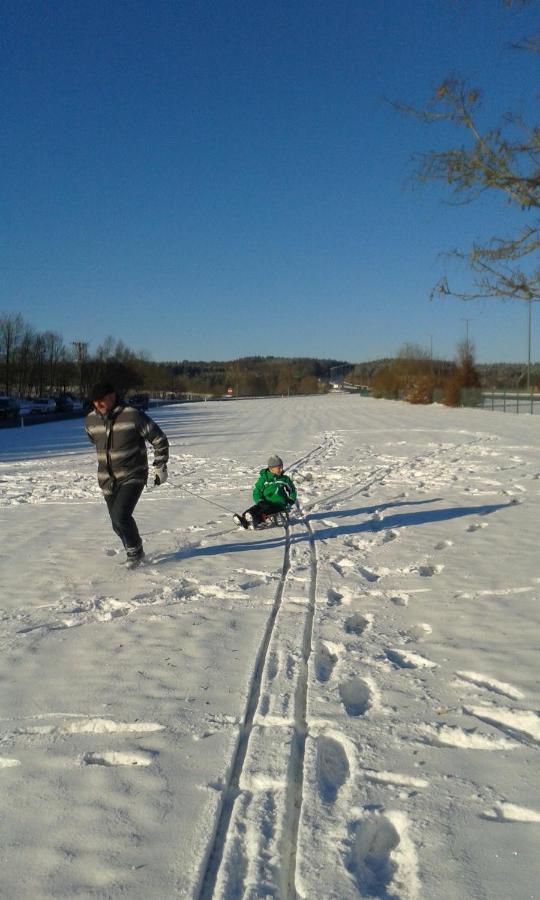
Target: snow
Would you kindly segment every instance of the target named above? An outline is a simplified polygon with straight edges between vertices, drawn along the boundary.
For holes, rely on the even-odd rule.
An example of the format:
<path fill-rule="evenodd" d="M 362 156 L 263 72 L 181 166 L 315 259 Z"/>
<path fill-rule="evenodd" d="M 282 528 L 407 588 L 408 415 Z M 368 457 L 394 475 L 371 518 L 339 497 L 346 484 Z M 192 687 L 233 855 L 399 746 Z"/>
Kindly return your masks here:
<path fill-rule="evenodd" d="M 0 625 L 0 838 L 2 849 L 2 895 L 11 898 L 287 898 L 435 900 L 538 898 L 540 880 L 540 733 L 538 670 L 540 599 L 537 541 L 540 501 L 539 418 L 488 411 L 422 407 L 339 394 L 168 407 L 152 413 L 171 439 L 170 481 L 142 496 L 136 515 L 148 552 L 146 566 L 127 572 L 96 481 L 96 460 L 78 419 L 0 432 L 0 514 L 2 525 Z M 233 525 L 230 512 L 247 508 L 257 472 L 272 452 L 282 455 L 299 490 L 299 506 L 288 529 L 246 532 Z"/>

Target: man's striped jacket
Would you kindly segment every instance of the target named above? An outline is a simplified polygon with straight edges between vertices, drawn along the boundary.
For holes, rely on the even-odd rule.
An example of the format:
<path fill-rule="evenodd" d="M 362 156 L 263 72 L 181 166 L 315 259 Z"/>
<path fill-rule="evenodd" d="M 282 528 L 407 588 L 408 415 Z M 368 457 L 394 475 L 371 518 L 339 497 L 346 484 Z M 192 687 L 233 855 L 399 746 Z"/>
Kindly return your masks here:
<path fill-rule="evenodd" d="M 98 462 L 98 483 L 104 494 L 112 494 L 116 487 L 127 482 L 145 484 L 148 478 L 148 459 L 146 447 L 146 441 L 152 444 L 154 452 L 153 466 L 159 468 L 167 464 L 169 453 L 168 439 L 159 426 L 144 412 L 119 401 L 106 416 L 102 416 L 94 409 L 88 413 L 85 420 L 85 429 L 90 440 L 96 447 Z"/>

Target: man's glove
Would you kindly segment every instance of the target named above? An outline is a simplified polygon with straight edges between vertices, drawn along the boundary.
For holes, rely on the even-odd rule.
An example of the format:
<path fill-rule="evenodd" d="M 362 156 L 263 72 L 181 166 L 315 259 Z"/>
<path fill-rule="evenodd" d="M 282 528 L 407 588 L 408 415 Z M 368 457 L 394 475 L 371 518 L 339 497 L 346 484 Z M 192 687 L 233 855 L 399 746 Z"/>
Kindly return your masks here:
<path fill-rule="evenodd" d="M 168 478 L 168 473 L 166 465 L 159 467 L 155 467 L 155 472 L 154 485 L 157 486 L 164 484 Z"/>

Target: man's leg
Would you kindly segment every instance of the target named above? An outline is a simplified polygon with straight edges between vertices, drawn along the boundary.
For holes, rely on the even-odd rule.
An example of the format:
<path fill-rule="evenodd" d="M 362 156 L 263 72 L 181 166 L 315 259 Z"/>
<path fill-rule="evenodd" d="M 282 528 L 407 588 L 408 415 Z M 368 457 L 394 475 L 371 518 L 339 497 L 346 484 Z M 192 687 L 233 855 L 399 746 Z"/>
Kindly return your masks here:
<path fill-rule="evenodd" d="M 133 512 L 145 485 L 129 483 L 116 487 L 114 494 L 105 496 L 113 529 L 122 541 L 126 551 L 137 551 L 142 548 L 142 541 L 135 521 L 133 517 Z"/>

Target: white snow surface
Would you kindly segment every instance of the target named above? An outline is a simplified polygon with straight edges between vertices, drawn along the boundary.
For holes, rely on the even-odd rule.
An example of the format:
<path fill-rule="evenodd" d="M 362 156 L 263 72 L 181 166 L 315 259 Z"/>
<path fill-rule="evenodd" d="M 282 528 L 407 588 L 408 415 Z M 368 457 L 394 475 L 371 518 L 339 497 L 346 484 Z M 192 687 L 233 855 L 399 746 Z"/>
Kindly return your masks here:
<path fill-rule="evenodd" d="M 145 566 L 128 572 L 97 486 L 95 457 L 80 419 L 0 432 L 1 597 L 0 602 L 0 786 L 1 896 L 8 898 L 129 898 L 135 900 L 186 898 L 383 898 L 387 900 L 523 900 L 540 897 L 540 735 L 538 667 L 540 604 L 538 533 L 540 518 L 540 417 L 409 405 L 343 395 L 167 406 L 152 413 L 171 439 L 170 482 L 144 493 L 135 513 L 148 553 Z M 246 533 L 235 526 L 229 513 L 247 508 L 257 473 L 274 451 L 284 457 L 300 497 L 289 528 Z"/>

